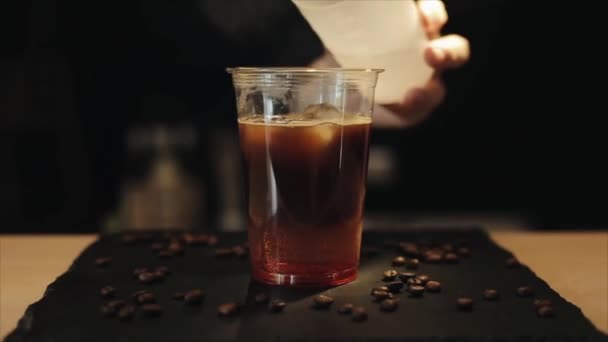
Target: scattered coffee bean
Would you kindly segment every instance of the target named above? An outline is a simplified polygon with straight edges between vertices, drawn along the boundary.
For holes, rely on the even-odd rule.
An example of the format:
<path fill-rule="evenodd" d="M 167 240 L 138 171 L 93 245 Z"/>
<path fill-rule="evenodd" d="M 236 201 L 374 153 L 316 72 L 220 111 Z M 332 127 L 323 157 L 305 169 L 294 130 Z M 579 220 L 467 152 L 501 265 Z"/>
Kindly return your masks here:
<path fill-rule="evenodd" d="M 420 255 L 420 251 L 417 245 L 413 243 L 409 242 L 403 242 L 400 244 L 400 248 L 404 255 L 410 257 L 417 257 Z"/>
<path fill-rule="evenodd" d="M 374 299 L 372 299 L 376 302 L 379 302 L 383 300 L 389 298 L 387 299 L 393 298 L 392 294 L 390 292 L 382 291 L 375 291 L 371 294 Z"/>
<path fill-rule="evenodd" d="M 318 295 L 314 297 L 313 302 L 313 307 L 316 309 L 327 309 L 333 304 L 334 300 L 332 297 L 325 295 Z"/>
<path fill-rule="evenodd" d="M 427 275 L 418 275 L 417 274 L 416 279 L 420 280 L 420 281 L 423 285 L 427 283 L 430 279 L 431 278 Z"/>
<path fill-rule="evenodd" d="M 406 282 L 408 279 L 416 277 L 416 273 L 408 272 L 403 272 L 405 273 L 400 273 L 398 274 L 399 278 L 402 282 Z"/>
<path fill-rule="evenodd" d="M 363 307 L 357 307 L 352 310 L 352 320 L 357 322 L 361 322 L 367 320 L 368 316 L 367 312 L 366 311 Z"/>
<path fill-rule="evenodd" d="M 101 310 L 103 315 L 106 317 L 111 317 L 115 316 L 119 309 L 126 305 L 127 303 L 123 300 L 112 300 L 102 306 Z"/>
<path fill-rule="evenodd" d="M 231 316 L 239 312 L 239 306 L 237 303 L 233 302 L 228 302 L 222 304 L 218 306 L 218 314 L 222 316 Z"/>
<path fill-rule="evenodd" d="M 134 277 L 138 278 L 141 273 L 148 272 L 148 268 L 143 267 L 139 267 L 134 269 L 133 272 Z"/>
<path fill-rule="evenodd" d="M 553 306 L 549 305 L 545 305 L 538 307 L 536 310 L 538 316 L 541 317 L 545 318 L 546 317 L 551 317 L 555 316 L 555 312 L 554 311 Z"/>
<path fill-rule="evenodd" d="M 402 266 L 406 263 L 406 259 L 402 256 L 396 256 L 392 261 L 392 265 L 395 266 Z"/>
<path fill-rule="evenodd" d="M 203 300 L 205 296 L 205 294 L 202 290 L 198 289 L 194 289 L 185 293 L 184 298 L 184 302 L 187 304 L 191 305 L 195 305 L 200 304 Z"/>
<path fill-rule="evenodd" d="M 523 287 L 518 287 L 516 291 L 517 295 L 521 297 L 528 297 L 534 294 L 534 289 L 528 286 L 521 286 Z"/>
<path fill-rule="evenodd" d="M 158 274 L 156 275 L 160 274 L 164 277 L 170 274 L 170 269 L 166 266 L 158 266 L 155 270 L 155 272 Z"/>
<path fill-rule="evenodd" d="M 423 286 L 417 285 L 412 285 L 408 287 L 406 291 L 409 293 L 411 297 L 419 297 L 423 294 L 425 289 Z"/>
<path fill-rule="evenodd" d="M 173 255 L 183 255 L 184 251 L 184 247 L 178 242 L 171 242 L 167 248 L 167 250 Z"/>
<path fill-rule="evenodd" d="M 111 257 L 102 257 L 95 259 L 95 265 L 100 268 L 108 266 L 111 263 L 112 259 Z"/>
<path fill-rule="evenodd" d="M 234 253 L 232 249 L 228 248 L 221 248 L 215 250 L 215 256 L 219 258 L 228 257 L 230 257 L 234 255 Z"/>
<path fill-rule="evenodd" d="M 383 274 L 383 281 L 394 281 L 398 273 L 396 270 L 385 270 Z"/>
<path fill-rule="evenodd" d="M 160 258 L 165 259 L 170 258 L 174 255 L 173 254 L 170 250 L 165 249 L 160 251 L 159 251 L 157 255 Z"/>
<path fill-rule="evenodd" d="M 552 302 L 550 300 L 546 299 L 535 299 L 533 303 L 533 304 L 537 309 L 542 306 L 552 306 Z"/>
<path fill-rule="evenodd" d="M 150 245 L 150 249 L 156 252 L 157 252 L 163 249 L 163 247 L 164 247 L 162 243 L 156 242 L 157 243 L 153 243 Z"/>
<path fill-rule="evenodd" d="M 457 250 L 457 252 L 460 256 L 465 257 L 469 257 L 470 255 L 470 249 L 466 247 L 459 247 Z"/>
<path fill-rule="evenodd" d="M 268 295 L 268 294 L 261 292 L 263 293 L 258 293 L 254 298 L 254 302 L 257 304 L 264 304 L 268 303 L 269 299 L 270 299 Z"/>
<path fill-rule="evenodd" d="M 392 312 L 396 310 L 398 305 L 398 303 L 396 300 L 390 299 L 386 299 L 382 301 L 380 305 L 380 310 L 383 311 L 388 312 Z"/>
<path fill-rule="evenodd" d="M 426 254 L 425 255 L 425 262 L 434 264 L 441 263 L 443 259 L 443 258 L 442 254 L 431 252 Z"/>
<path fill-rule="evenodd" d="M 132 305 L 128 304 L 119 309 L 118 314 L 117 313 L 118 318 L 122 321 L 128 321 L 132 320 L 135 314 L 135 307 Z"/>
<path fill-rule="evenodd" d="M 144 316 L 149 317 L 156 317 L 162 315 L 163 311 L 162 307 L 158 304 L 146 304 L 141 307 Z"/>
<path fill-rule="evenodd" d="M 397 281 L 395 282 L 387 283 L 386 286 L 391 293 L 399 293 L 404 286 L 405 285 L 403 282 Z"/>
<path fill-rule="evenodd" d="M 136 303 L 138 302 L 138 297 L 143 294 L 146 293 L 150 293 L 150 291 L 146 290 L 141 290 L 137 291 L 131 295 L 131 298 L 135 304 Z"/>
<path fill-rule="evenodd" d="M 195 235 L 190 233 L 187 233 L 182 236 L 182 238 L 186 244 L 194 246 L 199 246 L 206 245 L 208 242 L 208 235 L 203 234 L 199 234 Z"/>
<path fill-rule="evenodd" d="M 184 292 L 177 292 L 173 294 L 172 298 L 176 300 L 184 300 L 185 294 Z"/>
<path fill-rule="evenodd" d="M 505 265 L 508 268 L 517 268 L 521 265 L 519 261 L 515 257 L 511 257 L 507 259 L 506 258 Z"/>
<path fill-rule="evenodd" d="M 419 260 L 416 258 L 411 258 L 413 259 L 408 259 L 406 262 L 406 268 L 409 269 L 417 269 L 419 265 Z"/>
<path fill-rule="evenodd" d="M 111 298 L 115 296 L 116 290 L 114 287 L 110 286 L 106 286 L 100 289 L 100 293 L 103 298 Z"/>
<path fill-rule="evenodd" d="M 423 283 L 420 279 L 416 278 L 411 278 L 406 281 L 406 282 L 408 286 L 423 285 Z"/>
<path fill-rule="evenodd" d="M 472 310 L 473 306 L 473 299 L 468 297 L 459 297 L 461 298 L 457 298 L 456 303 L 459 310 L 468 311 L 468 310 Z"/>
<path fill-rule="evenodd" d="M 283 301 L 275 299 L 276 300 L 272 300 L 269 305 L 269 311 L 275 313 L 282 312 L 287 305 L 287 303 Z"/>
<path fill-rule="evenodd" d="M 240 258 L 242 258 L 246 257 L 248 253 L 246 248 L 240 245 L 239 245 L 232 247 L 232 251 L 234 255 Z"/>
<path fill-rule="evenodd" d="M 153 282 L 158 279 L 157 278 L 156 273 L 148 272 L 143 272 L 138 275 L 138 278 L 141 283 L 148 284 Z"/>
<path fill-rule="evenodd" d="M 459 258 L 460 259 L 458 255 L 454 253 L 447 253 L 444 258 L 446 263 L 450 264 L 454 264 L 459 262 Z"/>
<path fill-rule="evenodd" d="M 430 280 L 425 284 L 425 289 L 430 292 L 440 292 L 441 290 L 441 285 L 439 282 Z"/>
<path fill-rule="evenodd" d="M 207 240 L 207 245 L 210 246 L 216 246 L 219 242 L 219 240 L 217 236 L 215 235 L 210 235 Z"/>
<path fill-rule="evenodd" d="M 136 297 L 136 303 L 142 305 L 140 304 L 155 303 L 156 301 L 156 297 L 153 293 L 149 292 L 145 292 L 140 294 Z"/>
<path fill-rule="evenodd" d="M 370 294 L 373 295 L 374 291 L 379 291 L 390 292 L 390 289 L 386 286 L 380 286 L 372 288 Z"/>
<path fill-rule="evenodd" d="M 455 247 L 451 244 L 450 243 L 446 243 L 441 246 L 441 248 L 442 250 L 449 253 L 449 252 L 453 252 L 455 251 Z"/>
<path fill-rule="evenodd" d="M 497 290 L 493 289 L 487 289 L 483 291 L 483 298 L 486 300 L 495 300 L 499 298 L 499 294 Z"/>
<path fill-rule="evenodd" d="M 353 310 L 354 305 L 349 303 L 343 305 L 339 308 L 338 308 L 337 312 L 340 314 L 351 314 Z"/>

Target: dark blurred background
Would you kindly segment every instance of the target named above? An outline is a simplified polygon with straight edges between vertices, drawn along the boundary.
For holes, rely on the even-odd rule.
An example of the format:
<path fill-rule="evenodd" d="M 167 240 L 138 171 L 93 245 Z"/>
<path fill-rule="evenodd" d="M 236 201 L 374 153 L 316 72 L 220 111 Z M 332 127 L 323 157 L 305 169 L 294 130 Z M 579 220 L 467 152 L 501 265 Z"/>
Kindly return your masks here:
<path fill-rule="evenodd" d="M 244 229 L 244 210 L 232 86 L 224 67 L 239 65 L 306 65 L 323 52 L 319 41 L 289 0 L 106 1 L 102 2 L 59 0 L 6 0 L 0 3 L 0 196 L 0 232 L 88 232 L 125 227 L 176 226 Z M 594 36 L 601 27 L 597 9 L 568 2 L 524 2 L 508 0 L 445 0 L 450 18 L 443 32 L 461 34 L 471 41 L 472 59 L 465 67 L 444 74 L 449 95 L 428 121 L 407 130 L 374 130 L 367 204 L 369 225 L 378 227 L 403 224 L 472 223 L 527 229 L 605 229 L 608 225 L 604 162 L 606 151 L 598 104 L 605 79 L 598 77 L 603 55 Z"/>

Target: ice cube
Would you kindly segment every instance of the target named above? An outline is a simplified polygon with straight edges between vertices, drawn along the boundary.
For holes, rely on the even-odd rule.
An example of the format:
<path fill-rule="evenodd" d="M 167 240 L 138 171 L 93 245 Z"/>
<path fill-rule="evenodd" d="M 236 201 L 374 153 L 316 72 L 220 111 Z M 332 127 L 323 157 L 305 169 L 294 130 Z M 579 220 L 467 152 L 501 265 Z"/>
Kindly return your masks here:
<path fill-rule="evenodd" d="M 324 123 L 316 125 L 313 129 L 314 135 L 316 136 L 311 142 L 320 148 L 324 148 L 332 142 L 339 132 L 339 128 L 337 124 L 331 123 Z"/>
<path fill-rule="evenodd" d="M 304 118 L 309 119 L 329 120 L 334 121 L 342 117 L 342 113 L 339 109 L 334 106 L 330 104 L 324 103 L 318 104 L 313 104 L 306 107 L 303 113 Z"/>

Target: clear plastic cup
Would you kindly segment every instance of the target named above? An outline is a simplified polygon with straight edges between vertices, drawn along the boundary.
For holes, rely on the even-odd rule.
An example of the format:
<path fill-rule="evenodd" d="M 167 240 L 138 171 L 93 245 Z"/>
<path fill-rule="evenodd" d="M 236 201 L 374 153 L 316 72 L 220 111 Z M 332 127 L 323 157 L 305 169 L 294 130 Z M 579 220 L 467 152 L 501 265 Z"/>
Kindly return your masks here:
<path fill-rule="evenodd" d="M 356 278 L 359 260 L 367 170 L 368 153 L 375 87 L 380 70 L 362 69 L 251 68 L 235 68 L 228 71 L 232 74 L 236 97 L 240 143 L 245 170 L 248 211 L 248 232 L 252 273 L 254 279 L 265 284 L 300 286 L 324 286 L 344 284 Z"/>

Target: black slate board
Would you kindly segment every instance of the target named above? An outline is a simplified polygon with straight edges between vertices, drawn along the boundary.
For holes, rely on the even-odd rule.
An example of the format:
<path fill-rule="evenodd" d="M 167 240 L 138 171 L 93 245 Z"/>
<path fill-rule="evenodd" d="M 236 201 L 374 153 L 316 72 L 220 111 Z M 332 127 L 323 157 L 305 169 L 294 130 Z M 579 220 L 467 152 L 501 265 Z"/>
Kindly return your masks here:
<path fill-rule="evenodd" d="M 119 235 L 102 236 L 78 257 L 68 271 L 49 286 L 42 299 L 30 306 L 14 331 L 6 338 L 6 342 L 29 341 L 258 341 L 364 341 L 455 340 L 525 341 L 530 340 L 605 340 L 606 336 L 597 331 L 576 306 L 564 300 L 527 267 L 511 269 L 505 267 L 504 262 L 511 254 L 498 246 L 480 229 L 454 231 L 367 232 L 364 236 L 364 246 L 380 252 L 376 256 L 363 253 L 359 278 L 350 284 L 329 289 L 302 289 L 267 287 L 250 281 L 248 260 L 235 258 L 217 259 L 211 247 L 187 247 L 184 256 L 161 260 L 149 249 L 149 242 L 126 246 Z M 423 298 L 415 299 L 399 293 L 399 308 L 393 313 L 382 313 L 369 295 L 371 287 L 381 285 L 382 272 L 390 267 L 405 272 L 404 267 L 391 267 L 390 260 L 399 253 L 385 246 L 386 241 L 421 241 L 436 242 L 466 240 L 473 254 L 456 265 L 422 263 L 417 271 L 441 282 L 443 286 L 441 293 L 425 293 Z M 101 317 L 99 289 L 107 285 L 116 286 L 118 298 L 126 298 L 139 289 L 151 289 L 157 296 L 164 309 L 163 316 L 156 318 L 145 318 L 138 314 L 131 323 Z M 259 291 L 268 291 L 272 298 L 279 298 L 289 302 L 283 313 L 271 314 L 262 306 L 247 307 L 235 318 L 218 317 L 217 307 L 220 303 L 231 300 L 247 302 Z M 133 267 L 168 265 L 173 272 L 163 283 L 142 286 L 132 275 Z M 170 299 L 173 292 L 202 287 L 208 294 L 200 307 L 187 307 L 181 302 Z M 337 306 L 347 302 L 365 307 L 369 315 L 368 321 L 359 323 L 336 313 Z M 534 297 L 545 298 L 553 301 L 556 314 L 553 318 L 538 318 L 533 306 Z M 311 298 L 322 291 L 336 298 L 333 307 L 327 311 L 315 311 L 310 308 Z M 461 312 L 456 309 L 455 300 L 460 295 L 473 296 L 475 303 L 473 312 Z M 236 245 L 245 241 L 245 233 L 221 234 L 219 247 Z M 486 302 L 481 297 L 482 290 L 489 287 L 499 289 L 502 298 L 496 302 Z M 524 299 L 515 295 L 515 289 L 523 285 L 534 286 L 537 296 Z M 110 256 L 114 259 L 109 266 L 101 269 L 94 266 L 95 257 Z"/>

